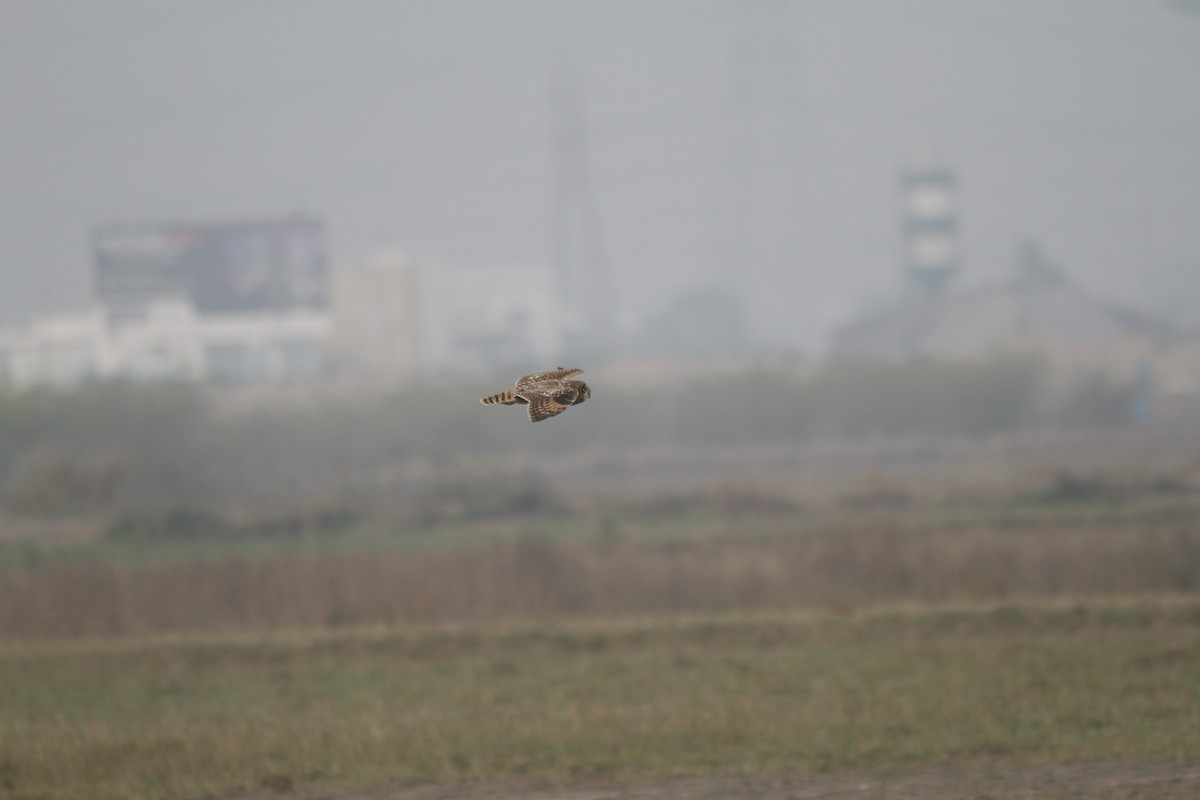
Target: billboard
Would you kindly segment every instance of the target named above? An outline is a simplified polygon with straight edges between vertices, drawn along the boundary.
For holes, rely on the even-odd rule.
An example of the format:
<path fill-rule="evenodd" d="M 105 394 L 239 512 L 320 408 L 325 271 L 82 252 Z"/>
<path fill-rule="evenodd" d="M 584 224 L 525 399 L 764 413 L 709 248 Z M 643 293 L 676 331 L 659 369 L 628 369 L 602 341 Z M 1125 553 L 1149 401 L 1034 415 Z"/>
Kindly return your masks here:
<path fill-rule="evenodd" d="M 329 301 L 329 282 L 324 223 L 311 217 L 290 217 L 280 219 L 204 224 L 174 223 L 105 226 L 93 236 L 94 284 L 96 300 L 115 312 L 137 313 L 155 299 L 188 299 L 201 314 L 327 308 Z"/>

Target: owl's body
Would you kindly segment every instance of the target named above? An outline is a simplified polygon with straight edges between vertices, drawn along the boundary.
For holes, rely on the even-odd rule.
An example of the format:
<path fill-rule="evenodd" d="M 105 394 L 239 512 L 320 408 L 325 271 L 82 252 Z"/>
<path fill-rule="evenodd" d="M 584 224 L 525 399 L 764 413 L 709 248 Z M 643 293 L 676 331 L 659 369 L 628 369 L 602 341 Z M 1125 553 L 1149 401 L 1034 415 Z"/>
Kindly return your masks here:
<path fill-rule="evenodd" d="M 590 396 L 590 389 L 585 382 L 568 379 L 584 371 L 577 368 L 568 369 L 560 367 L 552 371 L 527 375 L 519 379 L 513 388 L 482 399 L 483 404 L 527 404 L 530 422 L 537 422 L 562 413 L 569 407 L 586 401 Z"/>

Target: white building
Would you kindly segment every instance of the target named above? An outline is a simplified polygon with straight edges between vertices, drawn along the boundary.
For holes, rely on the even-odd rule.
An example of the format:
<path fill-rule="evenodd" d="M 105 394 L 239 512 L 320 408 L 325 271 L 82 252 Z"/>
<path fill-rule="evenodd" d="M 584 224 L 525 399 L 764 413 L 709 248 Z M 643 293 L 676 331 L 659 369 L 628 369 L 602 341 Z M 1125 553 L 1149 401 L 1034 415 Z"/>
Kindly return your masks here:
<path fill-rule="evenodd" d="M 164 301 L 150 304 L 140 319 L 117 323 L 100 308 L 75 316 L 41 319 L 23 329 L 0 332 L 0 382 L 20 389 L 41 385 L 70 386 L 94 379 L 167 380 L 243 382 L 304 380 L 321 375 L 325 344 L 329 337 L 330 319 L 326 312 L 300 309 L 286 312 L 201 315 L 185 301 Z"/>
<path fill-rule="evenodd" d="M 68 386 L 99 376 L 103 373 L 103 362 L 105 355 L 100 344 L 105 326 L 103 317 L 96 312 L 72 317 L 54 317 L 36 321 L 24 329 L 0 332 L 0 382 L 19 388 L 26 388 L 37 385 Z"/>
<path fill-rule="evenodd" d="M 516 266 L 463 267 L 417 262 L 389 252 L 360 265 L 336 269 L 330 275 L 330 308 L 299 306 L 202 310 L 189 296 L 163 293 L 115 308 L 101 303 L 85 313 L 40 319 L 23 328 L 0 332 L 0 385 L 23 389 L 41 385 L 72 386 L 91 380 L 265 382 L 306 380 L 335 375 L 387 380 L 407 379 L 418 371 L 480 371 L 515 365 L 551 366 L 564 347 L 565 318 L 551 268 Z"/>
<path fill-rule="evenodd" d="M 550 266 L 451 267 L 439 265 L 425 269 L 421 282 L 425 290 L 421 325 L 423 332 L 423 362 L 432 369 L 490 370 L 506 364 L 548 364 L 558 357 L 563 347 L 566 318 Z"/>

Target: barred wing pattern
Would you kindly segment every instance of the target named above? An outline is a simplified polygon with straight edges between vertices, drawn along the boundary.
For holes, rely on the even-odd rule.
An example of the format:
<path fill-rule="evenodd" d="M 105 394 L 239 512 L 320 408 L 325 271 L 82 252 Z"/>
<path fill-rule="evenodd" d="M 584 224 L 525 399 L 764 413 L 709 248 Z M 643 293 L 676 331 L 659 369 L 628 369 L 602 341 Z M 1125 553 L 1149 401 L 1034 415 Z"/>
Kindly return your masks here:
<path fill-rule="evenodd" d="M 519 404 L 528 405 L 528 415 L 531 422 L 537 422 L 560 414 L 573 405 L 577 405 L 590 398 L 590 389 L 585 382 L 568 379 L 583 373 L 582 369 L 575 368 L 569 369 L 560 367 L 555 370 L 524 376 L 517 381 L 514 388 L 482 399 L 482 403 L 487 405 L 502 404 L 508 405 Z"/>
<path fill-rule="evenodd" d="M 583 370 L 578 368 L 574 368 L 568 369 L 560 367 L 551 371 L 533 374 L 522 377 L 517 381 L 515 389 L 518 392 L 531 388 L 537 385 L 554 381 L 560 382 L 576 375 L 582 374 Z"/>

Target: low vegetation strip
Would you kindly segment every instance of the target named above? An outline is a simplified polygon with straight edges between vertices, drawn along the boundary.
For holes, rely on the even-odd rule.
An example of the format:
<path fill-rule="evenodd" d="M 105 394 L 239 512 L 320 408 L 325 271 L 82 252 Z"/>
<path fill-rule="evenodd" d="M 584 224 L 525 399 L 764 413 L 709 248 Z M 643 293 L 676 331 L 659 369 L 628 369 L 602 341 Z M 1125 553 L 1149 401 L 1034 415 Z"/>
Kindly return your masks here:
<path fill-rule="evenodd" d="M 510 620 L 547 616 L 597 616 L 673 613 L 718 613 L 809 608 L 848 610 L 863 606 L 908 601 L 924 603 L 1009 600 L 1015 598 L 1200 592 L 1200 536 L 1192 503 L 1185 514 L 1095 515 L 1086 512 L 1018 519 L 1015 524 L 977 514 L 941 519 L 921 509 L 881 514 L 840 512 L 827 520 L 799 513 L 742 517 L 707 516 L 597 521 L 564 517 L 537 521 L 540 533 L 531 533 L 529 518 L 489 523 L 487 530 L 442 530 L 429 538 L 457 543 L 417 550 L 401 534 L 373 540 L 358 551 L 344 536 L 329 544 L 287 541 L 256 549 L 227 544 L 160 561 L 153 546 L 128 563 L 105 554 L 114 542 L 77 554 L 50 555 L 0 569 L 0 636 L 27 638 L 65 636 L 122 636 L 161 633 Z"/>
<path fill-rule="evenodd" d="M 884 609 L 848 616 L 817 614 L 541 621 L 488 627 L 468 626 L 3 643 L 0 655 L 0 787 L 10 797 L 120 797 L 211 794 L 284 786 L 301 791 L 335 791 L 387 780 L 445 783 L 520 780 L 578 781 L 692 775 L 795 775 L 858 769 L 903 771 L 947 764 L 1131 760 L 1183 762 L 1200 760 L 1200 600 L 1017 604 L 981 608 L 917 610 Z"/>

